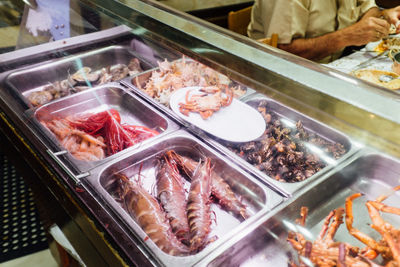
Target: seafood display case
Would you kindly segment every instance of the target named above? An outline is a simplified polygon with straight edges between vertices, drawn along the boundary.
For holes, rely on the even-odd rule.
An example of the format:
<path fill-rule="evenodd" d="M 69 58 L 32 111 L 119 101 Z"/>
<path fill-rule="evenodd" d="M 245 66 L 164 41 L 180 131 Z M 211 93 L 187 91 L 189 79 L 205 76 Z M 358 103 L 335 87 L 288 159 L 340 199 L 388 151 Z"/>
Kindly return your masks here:
<path fill-rule="evenodd" d="M 265 266 L 299 264 L 308 260 L 313 247 L 332 245 L 337 260 L 350 259 L 360 264 L 371 263 L 360 253 L 364 245 L 357 241 L 342 224 L 345 213 L 354 220 L 346 225 L 368 235 L 377 242 L 380 237 L 369 225 L 368 205 L 398 206 L 398 193 L 394 192 L 399 184 L 400 126 L 398 96 L 325 67 L 258 43 L 150 0 L 105 1 L 99 0 L 81 0 L 76 3 L 92 11 L 114 27 L 0 55 L 0 123 L 2 136 L 13 141 L 10 145 L 24 161 L 28 171 L 34 170 L 43 186 L 35 194 L 54 197 L 53 210 L 65 210 L 67 220 L 58 224 L 68 226 L 72 222 L 77 225 L 75 236 L 68 232 L 72 244 L 88 265 L 189 266 Z M 185 120 L 169 107 L 169 97 L 182 87 L 199 86 L 204 90 L 193 99 L 187 93 L 181 106 L 196 106 L 189 112 L 208 122 L 224 109 L 232 107 L 233 99 L 260 116 L 265 128 L 258 138 L 243 143 L 224 140 Z M 340 209 L 353 194 L 352 211 Z M 329 237 L 322 240 L 316 238 L 321 229 L 329 230 Z M 397 229 L 400 221 L 394 215 L 387 220 Z M 217 107 L 201 101 L 212 95 Z M 100 257 L 94 259 L 90 257 L 89 247 Z M 385 253 L 391 249 L 383 241 Z M 87 247 L 83 246 L 82 237 L 87 239 Z M 392 252 L 384 255 L 389 261 Z M 378 257 L 374 263 L 384 263 Z M 333 226 L 328 227 L 330 220 L 334 220 Z"/>

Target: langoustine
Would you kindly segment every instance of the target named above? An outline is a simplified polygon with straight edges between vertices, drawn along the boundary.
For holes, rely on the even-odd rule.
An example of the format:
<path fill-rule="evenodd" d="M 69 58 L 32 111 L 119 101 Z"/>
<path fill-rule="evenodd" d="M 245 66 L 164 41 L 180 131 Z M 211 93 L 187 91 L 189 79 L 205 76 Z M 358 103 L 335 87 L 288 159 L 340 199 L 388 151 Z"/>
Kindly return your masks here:
<path fill-rule="evenodd" d="M 181 243 L 173 233 L 170 225 L 164 213 L 156 199 L 140 185 L 140 181 L 132 182 L 123 174 L 115 174 L 114 177 L 118 179 L 120 190 L 121 188 L 120 197 L 125 207 L 125 208 L 149 237 L 161 250 L 170 255 L 177 256 L 181 256 L 188 255 L 190 251 L 185 245 Z"/>
<path fill-rule="evenodd" d="M 208 235 L 211 229 L 210 201 L 211 193 L 211 166 L 210 159 L 208 159 L 196 169 L 193 175 L 188 198 L 187 213 L 190 229 L 190 248 L 192 251 L 196 251 L 202 248 L 206 244 Z"/>
<path fill-rule="evenodd" d="M 218 200 L 220 205 L 226 210 L 233 213 L 235 215 L 245 219 L 249 217 L 246 206 L 237 198 L 229 185 L 225 181 L 221 176 L 214 171 L 211 171 L 211 192 L 214 197 Z M 186 173 L 187 177 L 192 177 L 198 163 L 192 159 L 178 154 L 174 151 L 171 150 L 166 152 L 169 158 L 175 160 L 180 168 Z"/>
<path fill-rule="evenodd" d="M 186 211 L 186 204 L 187 204 L 184 187 L 183 178 L 180 174 L 174 161 L 170 161 L 165 155 L 158 159 L 156 174 L 156 178 L 157 196 L 168 218 L 172 228 L 173 233 L 175 233 L 179 240 L 186 244 L 189 242 L 189 230 L 190 232 Z"/>

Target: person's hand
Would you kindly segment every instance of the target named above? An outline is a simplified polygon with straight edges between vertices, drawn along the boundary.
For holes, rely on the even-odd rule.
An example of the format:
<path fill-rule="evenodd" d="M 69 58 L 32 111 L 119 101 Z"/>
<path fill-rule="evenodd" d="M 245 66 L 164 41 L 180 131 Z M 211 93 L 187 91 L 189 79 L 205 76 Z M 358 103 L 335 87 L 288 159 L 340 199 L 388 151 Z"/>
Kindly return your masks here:
<path fill-rule="evenodd" d="M 388 36 L 389 32 L 390 24 L 385 20 L 380 18 L 372 17 L 368 17 L 362 19 L 348 28 L 348 30 L 352 34 L 348 36 L 352 39 L 350 43 L 352 45 L 359 46 L 367 44 L 367 43 L 377 41 L 383 38 Z"/>
<path fill-rule="evenodd" d="M 397 7 L 390 9 L 383 10 L 382 14 L 385 19 L 390 23 L 396 26 L 396 33 L 399 33 L 400 31 L 400 6 L 397 6 Z"/>

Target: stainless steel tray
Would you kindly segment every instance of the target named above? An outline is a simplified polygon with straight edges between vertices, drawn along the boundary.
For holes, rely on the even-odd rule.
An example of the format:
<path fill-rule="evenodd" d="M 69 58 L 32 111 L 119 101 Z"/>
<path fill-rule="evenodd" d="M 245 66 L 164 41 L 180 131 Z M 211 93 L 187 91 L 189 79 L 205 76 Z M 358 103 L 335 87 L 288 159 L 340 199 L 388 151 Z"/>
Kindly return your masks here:
<path fill-rule="evenodd" d="M 199 266 L 288 266 L 289 257 L 297 257 L 297 252 L 286 242 L 289 231 L 299 231 L 305 235 L 308 240 L 314 241 L 321 230 L 325 217 L 334 209 L 344 206 L 346 197 L 359 192 L 366 195 L 353 201 L 354 226 L 361 231 L 379 240 L 381 236 L 369 226 L 371 222 L 365 204 L 367 199 L 373 200 L 381 195 L 392 192 L 392 188 L 400 184 L 400 161 L 373 151 L 365 151 L 357 154 L 361 157 L 355 157 L 347 162 L 341 169 L 333 170 L 318 181 L 316 185 L 308 188 L 305 192 L 292 200 L 284 203 L 272 213 L 268 214 L 236 237 L 234 245 L 226 245 L 218 251 L 204 259 Z M 342 224 L 335 236 L 335 240 L 360 247 L 366 246 L 350 235 L 345 225 Z M 296 227 L 295 220 L 300 217 L 300 208 L 303 206 L 309 207 L 309 211 L 305 227 Z M 386 204 L 398 207 L 400 202 L 400 192 L 397 192 L 385 201 Z M 387 214 L 383 217 L 395 226 L 400 224 L 400 217 Z"/>
<path fill-rule="evenodd" d="M 128 87 L 133 89 L 133 91 L 153 104 L 163 111 L 168 114 L 176 120 L 184 124 L 188 127 L 191 126 L 186 122 L 180 118 L 168 107 L 160 103 L 156 100 L 151 97 L 143 91 L 139 89 L 139 87 L 144 88 L 144 86 L 151 76 L 153 71 L 158 71 L 160 68 L 156 67 L 134 77 L 128 77 L 122 80 L 121 82 Z M 246 90 L 245 94 L 237 99 L 242 99 L 256 92 L 255 90 L 248 87 L 238 82 L 231 80 L 235 85 L 238 85 Z M 191 59 L 186 59 L 187 62 L 194 61 Z M 182 60 L 181 58 L 176 61 Z"/>
<path fill-rule="evenodd" d="M 35 126 L 33 130 L 38 134 L 43 142 L 51 148 L 49 152 L 58 157 L 63 164 L 72 165 L 75 171 L 82 173 L 87 171 L 107 161 L 118 157 L 122 154 L 139 148 L 144 144 L 176 130 L 180 127 L 157 110 L 141 100 L 133 94 L 125 90 L 125 88 L 116 83 L 110 83 L 79 93 L 64 98 L 27 111 L 26 116 L 33 122 Z M 157 130 L 160 134 L 156 136 L 108 157 L 102 160 L 92 162 L 79 160 L 74 157 L 63 148 L 53 133 L 39 122 L 38 118 L 43 120 L 57 118 L 62 118 L 69 115 L 99 112 L 113 108 L 119 111 L 122 123 L 145 126 L 151 129 Z"/>
<path fill-rule="evenodd" d="M 132 233 L 141 241 L 153 256 L 161 265 L 170 266 L 191 266 L 220 245 L 225 243 L 231 236 L 237 234 L 252 223 L 258 218 L 283 201 L 283 197 L 271 190 L 242 170 L 228 161 L 222 156 L 196 138 L 185 131 L 181 130 L 165 136 L 150 144 L 144 146 L 138 150 L 127 153 L 115 160 L 99 167 L 93 170 L 91 175 L 85 179 L 97 193 L 127 225 Z M 105 188 L 112 174 L 121 171 L 129 177 L 136 175 L 140 172 L 144 186 L 150 193 L 155 182 L 155 175 L 154 177 L 156 157 L 162 153 L 171 149 L 199 160 L 199 156 L 205 156 L 211 158 L 214 165 L 214 171 L 220 172 L 223 178 L 229 183 L 233 190 L 242 200 L 248 207 L 248 209 L 252 216 L 245 221 L 241 222 L 232 215 L 224 211 L 215 204 L 212 204 L 212 209 L 216 215 L 216 222 L 212 226 L 212 231 L 209 236 L 217 235 L 219 239 L 205 247 L 204 249 L 195 255 L 178 257 L 166 254 L 151 241 L 140 227 L 122 207 L 110 194 Z"/>
<path fill-rule="evenodd" d="M 307 132 L 314 133 L 318 136 L 326 140 L 341 143 L 347 152 L 337 160 L 330 158 L 325 161 L 327 165 L 321 170 L 310 177 L 302 181 L 293 183 L 288 183 L 277 181 L 255 167 L 230 150 L 225 146 L 230 143 L 211 136 L 208 136 L 205 140 L 217 148 L 222 153 L 227 155 L 231 159 L 257 177 L 271 185 L 285 194 L 292 195 L 306 185 L 317 179 L 322 174 L 336 165 L 342 162 L 359 149 L 358 145 L 352 143 L 348 137 L 341 133 L 317 121 L 281 104 L 260 94 L 254 94 L 243 100 L 243 101 L 256 109 L 261 101 L 267 101 L 267 107 L 269 107 L 269 111 L 275 113 L 279 119 L 283 119 L 287 122 L 294 125 L 299 119 L 303 124 L 304 128 Z"/>
<path fill-rule="evenodd" d="M 90 67 L 93 72 L 99 72 L 102 68 L 119 64 L 123 64 L 127 65 L 132 58 L 138 58 L 143 71 L 155 67 L 147 62 L 142 56 L 131 49 L 127 46 L 119 45 L 112 45 L 106 47 L 82 53 L 72 56 L 37 65 L 33 67 L 30 66 L 17 70 L 9 75 L 5 80 L 8 89 L 11 90 L 14 95 L 20 98 L 27 108 L 33 107 L 28 98 L 27 98 L 32 92 L 41 91 L 47 86 L 57 81 L 61 82 L 83 67 Z M 96 83 L 92 84 L 84 84 L 90 87 L 97 85 Z"/>

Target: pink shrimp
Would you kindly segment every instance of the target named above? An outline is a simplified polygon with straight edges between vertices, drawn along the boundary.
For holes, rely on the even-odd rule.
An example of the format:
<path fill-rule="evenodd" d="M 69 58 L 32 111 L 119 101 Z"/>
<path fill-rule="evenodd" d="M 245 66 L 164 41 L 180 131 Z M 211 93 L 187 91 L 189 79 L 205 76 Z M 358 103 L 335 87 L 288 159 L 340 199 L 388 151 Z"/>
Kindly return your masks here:
<path fill-rule="evenodd" d="M 207 159 L 205 163 L 204 163 L 195 170 L 193 175 L 189 194 L 188 198 L 187 213 L 190 229 L 191 238 L 190 241 L 190 246 L 192 251 L 196 251 L 202 248 L 207 243 L 207 236 L 211 229 L 210 203 L 211 189 L 211 168 L 210 159 Z"/>
<path fill-rule="evenodd" d="M 126 209 L 153 242 L 162 250 L 168 254 L 178 256 L 188 255 L 189 251 L 188 247 L 181 243 L 172 232 L 171 228 L 165 215 L 156 199 L 151 195 L 141 186 L 139 182 L 131 182 L 124 174 L 115 174 L 115 178 L 117 178 L 120 185 L 120 189 L 122 190 L 120 198 L 122 199 Z"/>
<path fill-rule="evenodd" d="M 187 244 L 189 240 L 189 230 L 190 232 L 188 221 L 186 214 L 186 200 L 185 191 L 183 185 L 183 177 L 180 175 L 175 162 L 171 162 L 164 156 L 158 160 L 156 177 L 157 181 L 157 196 L 171 224 L 172 230 L 183 243 Z"/>
<path fill-rule="evenodd" d="M 214 171 L 211 171 L 211 192 L 214 197 L 218 199 L 219 203 L 225 210 L 229 211 L 238 216 L 244 219 L 248 218 L 249 216 L 247 212 L 246 207 L 235 195 L 230 186 L 224 180 L 221 176 Z M 192 177 L 198 163 L 192 159 L 178 154 L 171 150 L 166 153 L 168 157 L 176 161 L 178 166 L 180 166 L 188 177 Z"/>

